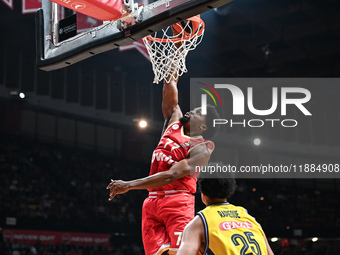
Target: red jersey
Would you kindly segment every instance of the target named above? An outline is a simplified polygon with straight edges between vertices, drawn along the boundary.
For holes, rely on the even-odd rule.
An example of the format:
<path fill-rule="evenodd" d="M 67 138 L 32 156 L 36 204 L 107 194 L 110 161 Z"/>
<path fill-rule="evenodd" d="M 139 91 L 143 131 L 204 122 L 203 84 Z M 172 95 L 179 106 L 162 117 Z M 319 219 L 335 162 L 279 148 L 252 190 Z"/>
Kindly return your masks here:
<path fill-rule="evenodd" d="M 184 133 L 184 129 L 183 125 L 179 122 L 174 122 L 168 126 L 155 150 L 153 151 L 151 163 L 150 175 L 161 172 L 167 171 L 175 164 L 183 159 L 187 158 L 191 150 L 192 149 L 199 144 L 205 143 L 210 154 L 214 149 L 214 143 L 208 140 L 205 140 L 202 136 L 192 137 L 186 136 Z M 150 191 L 180 190 L 187 190 L 192 193 L 196 193 L 196 184 L 197 178 L 191 178 L 190 176 L 186 176 L 179 179 L 170 184 L 157 188 L 148 190 Z"/>

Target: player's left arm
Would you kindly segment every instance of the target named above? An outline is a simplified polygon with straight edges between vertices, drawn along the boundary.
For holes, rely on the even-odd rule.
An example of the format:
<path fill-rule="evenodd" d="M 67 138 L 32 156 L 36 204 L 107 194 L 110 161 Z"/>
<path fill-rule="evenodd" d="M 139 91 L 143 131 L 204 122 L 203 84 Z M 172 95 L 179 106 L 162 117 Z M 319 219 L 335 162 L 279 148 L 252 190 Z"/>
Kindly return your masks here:
<path fill-rule="evenodd" d="M 177 253 L 177 255 L 196 255 L 204 248 L 203 244 L 205 243 L 204 229 L 202 219 L 198 216 L 196 216 L 192 221 L 188 223 L 184 230 L 183 235 L 181 242 L 181 244 Z"/>
<path fill-rule="evenodd" d="M 264 239 L 265 241 L 268 254 L 269 255 L 274 255 L 273 251 L 272 250 L 266 237 L 266 235 L 264 235 Z"/>
<path fill-rule="evenodd" d="M 190 152 L 190 156 L 180 161 L 174 165 L 167 171 L 161 172 L 147 177 L 129 181 L 115 180 L 111 180 L 111 183 L 107 187 L 110 191 L 110 196 L 109 200 L 111 200 L 118 194 L 122 194 L 135 189 L 148 189 L 157 188 L 171 183 L 178 179 L 188 175 L 196 170 L 196 166 L 204 166 L 208 164 L 210 158 L 210 154 L 205 144 L 200 144 L 193 148 Z"/>

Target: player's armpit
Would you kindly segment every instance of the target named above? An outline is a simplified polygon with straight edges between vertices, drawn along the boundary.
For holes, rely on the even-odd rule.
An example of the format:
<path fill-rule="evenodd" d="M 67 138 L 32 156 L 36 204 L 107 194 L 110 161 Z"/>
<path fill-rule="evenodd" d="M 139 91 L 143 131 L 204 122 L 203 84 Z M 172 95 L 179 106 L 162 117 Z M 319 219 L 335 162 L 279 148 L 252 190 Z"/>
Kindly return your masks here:
<path fill-rule="evenodd" d="M 178 251 L 177 255 L 197 255 L 200 250 L 203 250 L 202 244 L 205 243 L 204 229 L 202 221 L 199 216 L 196 216 L 185 228 L 184 230 L 182 239 L 180 247 Z"/>

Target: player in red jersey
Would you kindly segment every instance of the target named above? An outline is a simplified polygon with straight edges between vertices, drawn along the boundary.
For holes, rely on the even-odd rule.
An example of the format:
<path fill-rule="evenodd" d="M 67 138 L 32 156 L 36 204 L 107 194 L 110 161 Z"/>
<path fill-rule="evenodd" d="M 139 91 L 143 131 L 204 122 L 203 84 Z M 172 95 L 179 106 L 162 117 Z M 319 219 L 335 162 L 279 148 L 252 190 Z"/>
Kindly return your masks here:
<path fill-rule="evenodd" d="M 162 109 L 165 121 L 161 140 L 153 153 L 149 177 L 129 181 L 113 180 L 107 187 L 110 191 L 110 201 L 118 194 L 121 194 L 134 189 L 148 189 L 149 193 L 149 197 L 145 199 L 143 206 L 142 221 L 142 232 L 144 248 L 147 255 L 162 254 L 176 254 L 179 247 L 183 230 L 187 223 L 194 218 L 194 197 L 192 194 L 196 192 L 196 178 L 190 177 L 190 170 L 194 170 L 194 166 L 200 166 L 207 165 L 211 154 L 214 149 L 214 143 L 205 139 L 210 139 L 219 131 L 213 127 L 213 119 L 219 118 L 215 108 L 208 105 L 207 110 L 207 115 L 203 115 L 200 108 L 196 108 L 183 116 L 183 114 L 178 104 L 178 92 L 177 88 L 178 76 L 164 83 Z"/>

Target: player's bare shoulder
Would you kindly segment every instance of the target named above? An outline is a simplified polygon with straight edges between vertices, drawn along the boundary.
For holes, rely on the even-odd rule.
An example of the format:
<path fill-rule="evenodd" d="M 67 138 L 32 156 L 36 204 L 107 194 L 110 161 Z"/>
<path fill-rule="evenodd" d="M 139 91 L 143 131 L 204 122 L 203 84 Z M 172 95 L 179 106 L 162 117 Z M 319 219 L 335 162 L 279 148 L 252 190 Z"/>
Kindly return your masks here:
<path fill-rule="evenodd" d="M 213 141 L 207 140 L 205 140 L 193 146 L 192 147 L 189 152 L 191 155 L 196 154 L 200 154 L 203 156 L 210 156 L 214 150 L 215 149 L 215 145 Z"/>
<path fill-rule="evenodd" d="M 189 152 L 192 157 L 194 154 L 198 154 L 202 156 L 210 156 L 211 153 L 208 147 L 207 146 L 207 142 L 203 142 L 203 143 L 198 144 L 193 147 L 190 151 L 191 152 Z"/>
<path fill-rule="evenodd" d="M 211 154 L 205 143 L 202 143 L 197 145 L 189 151 L 189 153 L 188 157 L 190 161 L 190 165 L 193 167 L 201 166 L 206 165 L 208 164 Z"/>
<path fill-rule="evenodd" d="M 204 226 L 202 220 L 199 216 L 195 216 L 193 220 L 188 223 L 184 230 L 183 234 L 182 243 L 180 248 L 177 254 L 179 255 L 188 254 L 204 254 L 205 243 Z"/>

